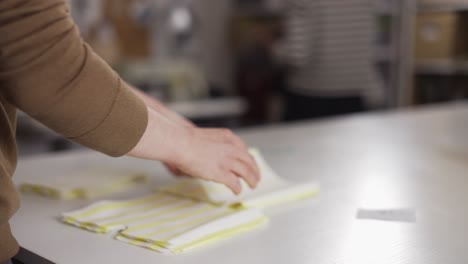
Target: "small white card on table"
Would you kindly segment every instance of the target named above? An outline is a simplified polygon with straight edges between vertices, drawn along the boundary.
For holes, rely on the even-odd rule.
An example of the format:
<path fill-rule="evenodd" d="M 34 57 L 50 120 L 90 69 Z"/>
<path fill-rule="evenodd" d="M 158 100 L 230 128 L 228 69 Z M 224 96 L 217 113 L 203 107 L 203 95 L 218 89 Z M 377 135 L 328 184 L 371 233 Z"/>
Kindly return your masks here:
<path fill-rule="evenodd" d="M 386 221 L 403 222 L 416 222 L 416 213 L 415 209 L 411 208 L 398 208 L 376 209 L 367 209 L 359 208 L 357 214 L 356 218 L 361 219 L 369 219 Z"/>

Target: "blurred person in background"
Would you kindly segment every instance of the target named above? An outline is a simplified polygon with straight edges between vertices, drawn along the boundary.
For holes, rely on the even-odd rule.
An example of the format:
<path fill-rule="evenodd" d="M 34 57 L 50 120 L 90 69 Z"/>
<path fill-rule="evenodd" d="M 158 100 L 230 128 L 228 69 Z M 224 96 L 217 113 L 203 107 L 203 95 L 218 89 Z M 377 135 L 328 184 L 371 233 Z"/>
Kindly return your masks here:
<path fill-rule="evenodd" d="M 11 233 L 8 222 L 19 207 L 19 198 L 11 178 L 17 163 L 17 149 L 15 140 L 16 124 L 16 109 L 21 110 L 67 138 L 92 149 L 115 157 L 125 155 L 164 162 L 173 172 L 223 183 L 236 193 L 241 192 L 240 178 L 244 179 L 253 189 L 259 181 L 258 168 L 241 139 L 225 129 L 205 129 L 199 128 L 165 107 L 160 103 L 126 84 L 81 38 L 78 30 L 71 18 L 65 0 L 1 0 L 0 5 L 0 224 L 0 263 L 8 263 L 18 250 L 18 244 Z"/>
<path fill-rule="evenodd" d="M 288 0 L 285 27 L 285 37 L 275 48 L 276 57 L 282 63 L 288 66 L 288 74 L 287 87 L 285 93 L 285 110 L 284 119 L 287 121 L 330 116 L 363 111 L 369 103 L 376 104 L 382 101 L 383 87 L 374 64 L 375 17 L 372 0 Z"/>

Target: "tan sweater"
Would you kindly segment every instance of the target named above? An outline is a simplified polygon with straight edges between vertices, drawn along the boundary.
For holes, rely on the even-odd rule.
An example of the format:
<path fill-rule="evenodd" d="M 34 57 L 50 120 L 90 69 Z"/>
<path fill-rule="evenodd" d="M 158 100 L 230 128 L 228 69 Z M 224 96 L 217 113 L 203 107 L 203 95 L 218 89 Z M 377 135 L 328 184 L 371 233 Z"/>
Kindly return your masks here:
<path fill-rule="evenodd" d="M 16 166 L 17 150 L 15 141 L 16 109 L 20 109 L 57 132 L 74 141 L 88 147 L 112 156 L 121 156 L 130 151 L 137 143 L 143 134 L 147 124 L 147 111 L 143 102 L 133 94 L 130 89 L 109 66 L 98 57 L 81 39 L 78 31 L 70 17 L 68 7 L 63 0 L 0 0 L 0 7 L 0 264 L 11 257 L 18 251 L 18 245 L 11 233 L 8 222 L 19 206 L 19 199 L 11 178 Z"/>

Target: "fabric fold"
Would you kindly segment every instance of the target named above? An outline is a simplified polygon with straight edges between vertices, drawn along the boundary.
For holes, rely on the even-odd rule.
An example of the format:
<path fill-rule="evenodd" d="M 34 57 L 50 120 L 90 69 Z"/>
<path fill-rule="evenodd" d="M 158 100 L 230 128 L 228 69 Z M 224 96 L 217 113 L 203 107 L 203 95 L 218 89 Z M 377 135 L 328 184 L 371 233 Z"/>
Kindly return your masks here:
<path fill-rule="evenodd" d="M 91 168 L 66 175 L 44 175 L 28 182 L 21 183 L 19 186 L 20 191 L 27 193 L 32 193 L 56 199 L 70 200 L 71 199 L 86 199 L 97 198 L 131 189 L 147 181 L 147 176 L 143 173 L 135 171 L 107 168 Z"/>
<path fill-rule="evenodd" d="M 257 149 L 250 149 L 250 153 L 254 158 L 260 170 L 261 176 L 261 181 L 254 191 L 242 180 L 242 193 L 239 195 L 235 195 L 225 186 L 221 184 L 197 179 L 187 179 L 181 180 L 171 185 L 161 187 L 159 190 L 171 194 L 220 205 L 242 206 L 245 207 L 263 208 L 304 199 L 317 195 L 320 190 L 320 186 L 316 181 L 300 182 L 291 182 L 279 177 L 267 163 L 261 154 Z"/>
<path fill-rule="evenodd" d="M 117 232 L 115 239 L 131 244 L 154 250 L 163 253 L 180 253 L 199 246 L 244 232 L 258 227 L 267 221 L 267 217 L 260 211 L 256 209 L 236 209 L 228 207 L 221 207 L 211 204 L 162 193 L 158 193 L 134 199 L 117 201 L 103 201 L 95 203 L 82 209 L 62 214 L 62 222 L 96 233 L 102 233 Z"/>

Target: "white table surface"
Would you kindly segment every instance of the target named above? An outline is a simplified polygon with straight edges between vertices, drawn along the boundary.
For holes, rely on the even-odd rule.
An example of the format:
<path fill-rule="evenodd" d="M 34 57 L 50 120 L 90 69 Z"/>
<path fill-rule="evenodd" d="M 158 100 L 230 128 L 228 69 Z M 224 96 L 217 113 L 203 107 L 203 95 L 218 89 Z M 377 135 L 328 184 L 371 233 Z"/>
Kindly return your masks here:
<path fill-rule="evenodd" d="M 110 235 L 98 235 L 60 223 L 57 219 L 61 212 L 79 208 L 89 203 L 85 201 L 55 201 L 29 195 L 21 195 L 21 208 L 11 222 L 13 231 L 22 246 L 57 263 L 224 263 L 228 264 L 273 263 L 468 263 L 468 244 L 466 238 L 468 234 L 468 183 L 468 104 L 455 104 L 401 112 L 372 114 L 319 122 L 261 128 L 239 131 L 240 136 L 251 145 L 260 148 L 273 168 L 285 178 L 292 180 L 318 179 L 322 186 L 322 193 L 315 199 L 266 210 L 272 221 L 265 227 L 182 255 L 168 256 L 113 240 Z M 113 159 L 90 152 L 80 152 L 58 156 L 40 156 L 21 161 L 14 179 L 16 183 L 41 175 L 62 173 L 86 166 L 107 164 L 144 170 L 154 175 L 154 185 L 171 179 L 158 163 L 127 158 Z M 417 223 L 388 222 L 356 219 L 357 208 L 374 208 L 413 207 L 417 212 Z M 146 190 L 140 190 L 120 196 L 133 196 Z"/>

